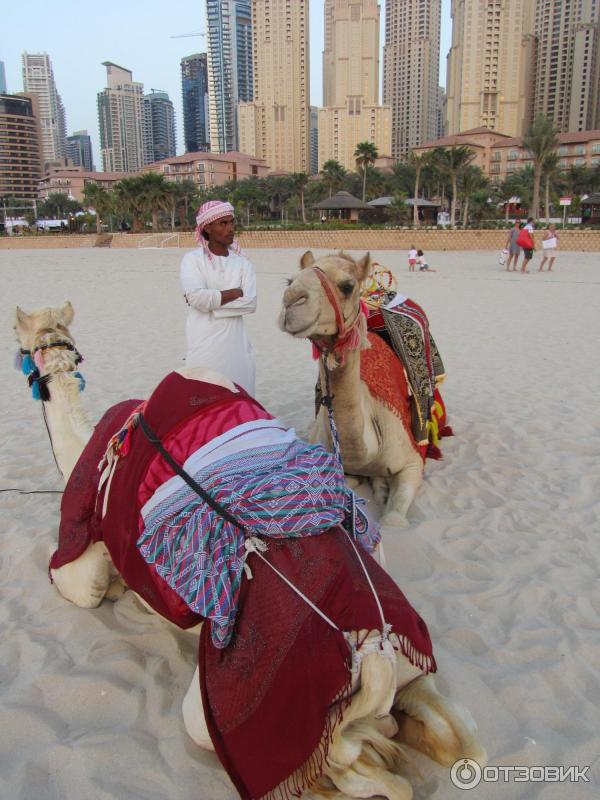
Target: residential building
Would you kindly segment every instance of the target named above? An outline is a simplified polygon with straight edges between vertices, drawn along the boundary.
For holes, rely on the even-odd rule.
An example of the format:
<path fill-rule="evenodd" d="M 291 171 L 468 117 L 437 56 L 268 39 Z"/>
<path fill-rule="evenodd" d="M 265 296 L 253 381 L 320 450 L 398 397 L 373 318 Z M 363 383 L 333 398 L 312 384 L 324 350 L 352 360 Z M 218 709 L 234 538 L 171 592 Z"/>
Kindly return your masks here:
<path fill-rule="evenodd" d="M 318 151 L 318 108 L 311 105 L 310 110 L 310 174 L 315 175 L 319 172 Z"/>
<path fill-rule="evenodd" d="M 251 176 L 264 177 L 270 172 L 269 168 L 264 161 L 239 152 L 231 152 L 220 154 L 209 152 L 196 152 L 183 155 L 150 164 L 143 168 L 143 172 L 151 171 L 164 175 L 166 179 L 178 183 L 189 181 L 196 183 L 201 189 L 208 189 L 231 181 L 242 180 Z"/>
<path fill-rule="evenodd" d="M 103 170 L 107 172 L 131 172 L 139 170 L 146 162 L 146 156 L 144 134 L 144 93 L 143 84 L 133 81 L 132 72 L 111 62 L 103 62 L 107 72 L 107 87 L 97 94 L 101 153 Z"/>
<path fill-rule="evenodd" d="M 73 165 L 82 167 L 86 171 L 93 172 L 94 170 L 91 140 L 87 130 L 80 130 L 67 137 L 66 144 L 66 155 Z"/>
<path fill-rule="evenodd" d="M 309 39 L 309 0 L 252 0 L 253 72 L 253 102 L 239 104 L 238 111 L 241 150 L 269 164 L 273 171 L 310 172 Z"/>
<path fill-rule="evenodd" d="M 600 2 L 596 0 L 579 0 L 573 3 L 566 0 L 537 0 L 535 12 L 535 32 L 537 39 L 537 61 L 535 73 L 535 113 L 544 115 L 551 119 L 560 131 L 585 131 L 600 127 Z"/>
<path fill-rule="evenodd" d="M 239 101 L 252 101 L 253 83 L 251 8 L 251 0 L 206 0 L 207 58 L 208 88 L 209 99 L 210 145 L 213 152 L 236 151 L 239 147 L 237 108 Z"/>
<path fill-rule="evenodd" d="M 330 159 L 336 160 L 348 170 L 356 169 L 355 153 L 358 143 L 366 141 L 373 143 L 381 154 L 390 154 L 392 143 L 391 108 L 379 105 L 379 43 L 380 9 L 378 0 L 363 0 L 362 4 L 351 0 L 325 0 L 324 11 L 325 35 L 325 47 L 323 55 L 323 81 L 324 107 L 318 110 L 319 169 Z"/>
<path fill-rule="evenodd" d="M 41 134 L 38 115 L 39 108 L 37 95 L 16 95 L 0 94 L 0 196 L 24 199 L 34 199 L 37 195 L 37 186 L 41 177 L 42 163 Z"/>
<path fill-rule="evenodd" d="M 535 0 L 489 0 L 479 3 L 468 0 L 451 0 L 452 24 L 452 45 L 448 56 L 447 79 L 447 107 L 446 130 L 451 135 L 482 126 L 514 136 L 524 135 L 532 119 L 536 47 L 534 32 Z"/>
<path fill-rule="evenodd" d="M 436 135 L 438 139 L 445 135 L 445 123 L 447 99 L 445 90 L 443 87 L 439 87 L 438 94 L 438 103 L 436 111 Z"/>
<path fill-rule="evenodd" d="M 163 91 L 159 91 L 152 89 L 150 94 L 144 95 L 144 125 L 145 147 L 145 164 L 175 156 L 176 148 L 175 119 L 173 105 L 167 93 Z"/>
<path fill-rule="evenodd" d="M 436 136 L 439 89 L 439 67 L 441 0 L 386 0 L 383 88 L 383 103 L 392 108 L 392 155 L 397 159 L 405 157 L 409 149 Z"/>
<path fill-rule="evenodd" d="M 206 151 L 210 149 L 209 107 L 207 53 L 200 53 L 181 58 L 182 99 L 183 103 L 184 136 L 185 152 L 191 152 Z"/>
<path fill-rule="evenodd" d="M 414 149 L 418 155 L 438 147 L 467 146 L 476 154 L 473 164 L 480 167 L 486 176 L 496 183 L 500 183 L 509 175 L 533 164 L 531 154 L 523 145 L 523 137 L 512 137 L 484 127 L 480 127 L 462 133 L 448 136 L 426 143 Z M 566 170 L 573 166 L 582 167 L 594 167 L 600 165 L 600 129 L 583 132 L 564 132 L 558 134 L 559 169 Z"/>
<path fill-rule="evenodd" d="M 89 183 L 95 183 L 109 191 L 113 189 L 115 184 L 127 177 L 133 177 L 139 173 L 107 172 L 86 171 L 79 165 L 66 168 L 52 170 L 43 176 L 38 185 L 38 197 L 45 200 L 50 194 L 59 193 L 81 202 L 83 201 L 85 186 Z"/>
<path fill-rule="evenodd" d="M 42 147 L 43 161 L 51 161 L 66 156 L 66 122 L 64 106 L 56 87 L 51 60 L 47 53 L 29 54 L 25 51 L 22 55 L 22 64 L 23 86 L 24 93 L 37 95 L 39 105 L 39 119 L 42 138 Z"/>
<path fill-rule="evenodd" d="M 5 71 L 5 67 L 4 62 L 0 61 L 0 94 L 5 94 L 7 91 Z"/>

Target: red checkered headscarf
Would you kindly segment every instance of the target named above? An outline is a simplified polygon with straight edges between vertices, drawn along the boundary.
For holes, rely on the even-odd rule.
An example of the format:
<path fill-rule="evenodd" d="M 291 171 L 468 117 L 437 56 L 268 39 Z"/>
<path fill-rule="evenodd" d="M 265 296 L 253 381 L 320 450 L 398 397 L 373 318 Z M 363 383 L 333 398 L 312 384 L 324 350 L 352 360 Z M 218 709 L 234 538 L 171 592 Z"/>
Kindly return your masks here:
<path fill-rule="evenodd" d="M 209 248 L 208 240 L 204 237 L 203 232 L 206 226 L 224 217 L 234 215 L 234 208 L 228 201 L 212 200 L 205 203 L 200 207 L 196 218 L 197 226 L 195 230 L 196 240 L 212 261 L 212 255 Z M 235 239 L 229 249 L 238 254 L 242 252 L 238 242 Z"/>

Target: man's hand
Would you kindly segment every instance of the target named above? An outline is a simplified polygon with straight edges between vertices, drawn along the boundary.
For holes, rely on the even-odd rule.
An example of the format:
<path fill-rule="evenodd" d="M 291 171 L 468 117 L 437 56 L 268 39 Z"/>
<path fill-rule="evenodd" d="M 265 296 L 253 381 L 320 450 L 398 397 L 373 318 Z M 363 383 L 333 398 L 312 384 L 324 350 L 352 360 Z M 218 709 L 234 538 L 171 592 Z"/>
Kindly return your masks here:
<path fill-rule="evenodd" d="M 221 307 L 239 298 L 243 297 L 243 291 L 241 287 L 221 291 Z"/>

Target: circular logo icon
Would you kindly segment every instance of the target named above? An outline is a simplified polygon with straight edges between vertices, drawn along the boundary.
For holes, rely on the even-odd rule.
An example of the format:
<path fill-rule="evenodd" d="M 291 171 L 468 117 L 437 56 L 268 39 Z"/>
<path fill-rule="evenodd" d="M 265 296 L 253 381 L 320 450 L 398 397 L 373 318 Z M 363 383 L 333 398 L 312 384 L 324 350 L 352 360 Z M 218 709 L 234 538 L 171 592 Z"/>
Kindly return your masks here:
<path fill-rule="evenodd" d="M 456 761 L 451 768 L 451 782 L 458 788 L 468 790 L 475 788 L 481 782 L 482 776 L 482 768 L 475 760 L 466 758 Z"/>

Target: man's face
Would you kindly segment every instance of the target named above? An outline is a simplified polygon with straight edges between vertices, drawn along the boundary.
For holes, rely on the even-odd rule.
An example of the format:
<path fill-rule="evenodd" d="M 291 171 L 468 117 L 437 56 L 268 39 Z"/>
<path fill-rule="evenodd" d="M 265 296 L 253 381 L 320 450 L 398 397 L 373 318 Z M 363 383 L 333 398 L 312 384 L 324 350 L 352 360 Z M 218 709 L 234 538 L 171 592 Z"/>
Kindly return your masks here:
<path fill-rule="evenodd" d="M 205 230 L 209 238 L 209 242 L 227 246 L 233 243 L 235 232 L 235 221 L 233 215 L 228 215 L 205 226 Z"/>

